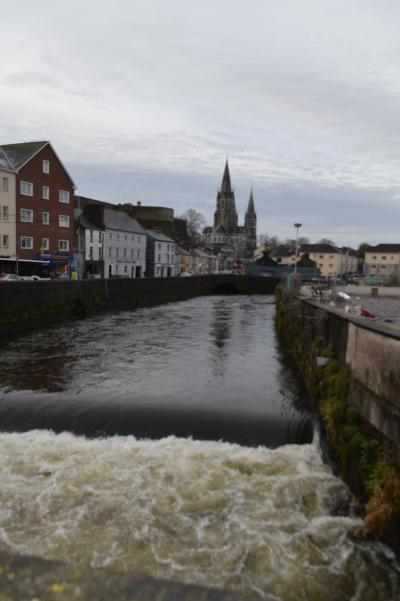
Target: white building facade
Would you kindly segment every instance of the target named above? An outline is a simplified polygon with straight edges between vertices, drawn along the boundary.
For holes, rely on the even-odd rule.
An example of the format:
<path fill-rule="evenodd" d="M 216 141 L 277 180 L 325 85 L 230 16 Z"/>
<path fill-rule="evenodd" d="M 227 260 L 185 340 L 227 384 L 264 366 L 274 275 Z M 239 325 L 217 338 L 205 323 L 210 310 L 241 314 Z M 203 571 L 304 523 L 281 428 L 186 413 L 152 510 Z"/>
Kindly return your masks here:
<path fill-rule="evenodd" d="M 153 230 L 146 230 L 147 238 L 147 249 L 146 254 L 147 258 L 146 269 L 146 275 L 149 277 L 173 277 L 177 275 L 176 258 L 176 243 L 170 238 L 160 232 L 157 232 Z"/>
<path fill-rule="evenodd" d="M 139 278 L 144 277 L 146 266 L 146 245 L 147 237 L 145 231 L 138 222 L 122 210 L 112 208 L 108 205 L 98 203 L 85 206 L 83 218 L 87 220 L 85 227 L 85 253 L 86 271 L 91 269 L 106 279 L 114 277 L 127 278 Z"/>

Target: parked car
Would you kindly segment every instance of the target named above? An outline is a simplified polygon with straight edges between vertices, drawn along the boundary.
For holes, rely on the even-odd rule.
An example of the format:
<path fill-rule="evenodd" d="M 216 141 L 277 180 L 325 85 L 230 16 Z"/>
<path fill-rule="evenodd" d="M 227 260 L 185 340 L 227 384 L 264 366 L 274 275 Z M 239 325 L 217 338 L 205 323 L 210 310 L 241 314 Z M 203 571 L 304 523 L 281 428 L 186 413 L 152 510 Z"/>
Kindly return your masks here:
<path fill-rule="evenodd" d="M 37 275 L 33 275 L 29 276 L 22 276 L 22 279 L 26 281 L 41 281 L 50 280 L 50 278 L 42 277 L 41 277 Z"/>
<path fill-rule="evenodd" d="M 192 277 L 192 273 L 188 272 L 182 272 L 181 274 L 180 272 L 180 277 Z"/>
<path fill-rule="evenodd" d="M 22 279 L 22 277 L 16 274 L 11 273 L 9 274 L 0 274 L 0 282 L 10 282 L 21 281 Z"/>

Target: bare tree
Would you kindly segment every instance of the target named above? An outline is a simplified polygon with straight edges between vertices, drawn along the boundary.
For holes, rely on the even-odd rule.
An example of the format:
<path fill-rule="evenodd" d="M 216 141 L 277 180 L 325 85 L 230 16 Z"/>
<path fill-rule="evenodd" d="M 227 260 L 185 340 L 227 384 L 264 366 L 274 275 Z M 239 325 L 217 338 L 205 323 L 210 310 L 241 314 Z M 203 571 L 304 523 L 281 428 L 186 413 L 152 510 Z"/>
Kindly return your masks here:
<path fill-rule="evenodd" d="M 335 242 L 331 240 L 326 238 L 323 238 L 316 243 L 318 244 L 325 244 L 330 245 L 336 247 L 336 243 Z"/>
<path fill-rule="evenodd" d="M 206 225 L 206 221 L 204 216 L 200 213 L 193 209 L 187 209 L 179 218 L 186 221 L 188 233 L 191 240 L 194 245 L 199 243 L 201 236 L 202 231 Z"/>
<path fill-rule="evenodd" d="M 364 242 L 360 244 L 358 248 L 357 253 L 358 258 L 363 259 L 364 259 L 364 255 L 367 249 L 370 245 L 369 243 L 365 242 Z"/>

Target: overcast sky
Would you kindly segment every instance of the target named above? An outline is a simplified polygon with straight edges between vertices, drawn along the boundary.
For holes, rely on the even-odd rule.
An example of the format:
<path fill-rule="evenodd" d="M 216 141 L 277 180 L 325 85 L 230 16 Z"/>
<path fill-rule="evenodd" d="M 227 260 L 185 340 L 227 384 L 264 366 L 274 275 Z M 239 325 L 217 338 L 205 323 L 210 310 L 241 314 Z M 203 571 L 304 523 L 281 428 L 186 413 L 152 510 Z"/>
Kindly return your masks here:
<path fill-rule="evenodd" d="M 1 144 L 48 138 L 72 175 L 80 194 L 114 202 L 140 202 L 173 207 L 177 216 L 190 207 L 202 212 L 210 225 L 227 154 L 241 224 L 252 185 L 260 233 L 294 238 L 294 222 L 302 222 L 301 234 L 315 241 L 325 236 L 341 244 L 357 246 L 361 242 L 400 242 L 400 2 L 396 0 L 143 0 L 67 0 L 20 0 L 15 4 L 0 0 L 2 25 L 0 40 L 0 102 Z"/>

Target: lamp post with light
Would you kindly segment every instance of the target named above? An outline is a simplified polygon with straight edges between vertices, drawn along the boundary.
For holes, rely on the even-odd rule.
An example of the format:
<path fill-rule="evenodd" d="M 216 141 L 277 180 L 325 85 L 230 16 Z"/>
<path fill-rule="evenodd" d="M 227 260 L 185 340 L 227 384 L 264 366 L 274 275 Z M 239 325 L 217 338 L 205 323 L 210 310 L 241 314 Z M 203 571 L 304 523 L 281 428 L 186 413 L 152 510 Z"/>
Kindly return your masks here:
<path fill-rule="evenodd" d="M 299 230 L 302 225 L 301 223 L 295 223 L 294 226 L 296 229 L 296 238 L 295 257 L 295 267 L 294 272 L 296 276 L 297 273 L 297 269 L 298 251 L 298 244 Z"/>

